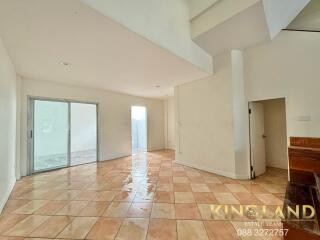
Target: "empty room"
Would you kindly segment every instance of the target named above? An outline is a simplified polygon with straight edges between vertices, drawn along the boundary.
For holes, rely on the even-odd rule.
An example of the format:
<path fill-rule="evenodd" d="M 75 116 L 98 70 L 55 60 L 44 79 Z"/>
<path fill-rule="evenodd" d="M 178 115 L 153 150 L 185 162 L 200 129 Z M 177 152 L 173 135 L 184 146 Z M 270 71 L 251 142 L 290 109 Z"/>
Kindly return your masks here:
<path fill-rule="evenodd" d="M 258 239 L 312 240 L 320 239 L 320 80 L 320 1 L 314 0 L 77 0 L 0 0 L 0 240 L 44 239 L 153 240 L 213 240 Z"/>

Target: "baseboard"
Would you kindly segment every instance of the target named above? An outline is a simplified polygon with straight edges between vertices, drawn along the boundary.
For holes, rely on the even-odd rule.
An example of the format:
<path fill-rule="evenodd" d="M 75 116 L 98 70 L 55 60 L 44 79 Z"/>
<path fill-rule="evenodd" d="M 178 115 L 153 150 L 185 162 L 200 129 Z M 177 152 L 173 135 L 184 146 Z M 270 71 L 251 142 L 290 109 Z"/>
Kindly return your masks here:
<path fill-rule="evenodd" d="M 241 180 L 246 180 L 250 179 L 249 175 L 244 175 L 236 174 L 236 179 Z"/>
<path fill-rule="evenodd" d="M 16 180 L 14 180 L 10 185 L 8 190 L 4 195 L 2 199 L 0 199 L 0 214 L 1 214 L 4 208 L 6 203 L 8 200 L 13 189 L 16 182 Z"/>
<path fill-rule="evenodd" d="M 265 167 L 269 168 L 273 168 L 285 170 L 288 170 L 288 166 L 284 167 L 274 166 L 268 165 Z"/>
<path fill-rule="evenodd" d="M 191 164 L 182 162 L 178 160 L 173 161 L 178 164 L 193 168 L 195 168 L 204 171 L 216 174 L 230 178 L 235 179 L 239 179 L 238 176 L 233 173 L 229 172 L 222 171 L 220 170 L 212 169 L 197 165 L 198 164 Z"/>

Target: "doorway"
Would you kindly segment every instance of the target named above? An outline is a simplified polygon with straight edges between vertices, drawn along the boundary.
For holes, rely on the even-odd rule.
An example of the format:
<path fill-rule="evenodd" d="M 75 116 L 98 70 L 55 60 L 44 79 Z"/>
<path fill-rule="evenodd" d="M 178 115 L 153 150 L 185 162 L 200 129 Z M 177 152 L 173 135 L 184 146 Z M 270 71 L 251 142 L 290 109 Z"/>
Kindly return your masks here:
<path fill-rule="evenodd" d="M 284 97 L 279 99 L 273 99 L 260 101 L 250 102 L 249 107 L 250 154 L 251 178 L 254 178 L 265 173 L 268 167 L 282 169 L 288 169 L 287 140 L 286 115 L 286 103 Z"/>
<path fill-rule="evenodd" d="M 131 126 L 132 154 L 134 154 L 147 151 L 147 112 L 146 107 L 138 106 L 132 106 L 131 109 Z"/>
<path fill-rule="evenodd" d="M 29 162 L 29 174 L 88 163 L 96 162 L 98 158 L 98 146 L 97 103 L 84 103 L 65 100 L 38 98 L 29 98 L 28 142 Z"/>

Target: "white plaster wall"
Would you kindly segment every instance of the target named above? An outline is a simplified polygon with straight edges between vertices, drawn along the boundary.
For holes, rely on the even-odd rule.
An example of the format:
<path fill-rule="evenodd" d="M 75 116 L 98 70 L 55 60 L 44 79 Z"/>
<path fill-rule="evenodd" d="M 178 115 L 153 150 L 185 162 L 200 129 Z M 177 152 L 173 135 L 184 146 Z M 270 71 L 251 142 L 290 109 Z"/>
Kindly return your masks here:
<path fill-rule="evenodd" d="M 233 109 L 231 61 L 231 54 L 226 54 L 217 57 L 215 64 L 216 74 L 208 78 L 199 80 L 179 86 L 175 88 L 176 114 L 176 132 L 177 136 L 176 159 L 178 163 L 226 176 L 235 178 L 235 165 L 234 142 Z"/>
<path fill-rule="evenodd" d="M 175 107 L 174 98 L 172 97 L 165 100 L 164 104 L 165 110 L 164 108 L 165 120 L 165 140 L 166 148 L 169 149 L 175 150 Z"/>
<path fill-rule="evenodd" d="M 212 73 L 212 57 L 191 40 L 190 34 L 189 9 L 188 4 L 183 0 L 134 0 L 81 0 L 81 1 L 126 27 L 168 50 L 190 62 L 209 73 Z"/>
<path fill-rule="evenodd" d="M 241 51 L 232 51 L 231 55 L 227 54 L 217 58 L 216 73 L 213 77 L 196 81 L 175 88 L 176 114 L 176 158 L 180 163 L 231 177 L 244 178 L 249 172 L 248 110 L 247 105 L 249 101 L 259 101 L 269 99 L 286 98 L 286 118 L 287 136 L 299 136 L 320 137 L 320 112 L 319 108 L 320 96 L 319 92 L 320 86 L 319 78 L 320 74 L 319 64 L 320 60 L 320 35 L 316 33 L 294 32 L 282 31 L 274 40 L 246 49 L 243 54 L 243 61 Z M 285 168 L 284 163 L 275 166 Z"/>
<path fill-rule="evenodd" d="M 196 18 L 192 20 L 191 24 L 192 38 L 195 38 L 200 35 L 211 29 L 216 27 L 220 24 L 227 21 L 227 20 L 243 11 L 251 6 L 260 1 L 258 0 L 240 0 L 242 1 L 234 0 L 221 0 L 208 9 L 202 14 Z M 235 36 L 239 33 L 235 33 Z"/>
<path fill-rule="evenodd" d="M 275 37 L 282 29 L 286 28 L 289 24 L 299 13 L 310 1 L 311 0 L 280 0 L 282 1 L 276 0 L 262 0 L 265 12 L 266 21 L 267 21 L 271 39 Z"/>
<path fill-rule="evenodd" d="M 5 47 L 0 37 L 0 124 L 1 128 L 0 141 L 0 214 L 8 197 L 13 187 L 16 180 L 15 172 L 16 150 L 16 118 L 17 100 L 16 77 L 16 73 L 14 68 L 9 57 Z"/>
<path fill-rule="evenodd" d="M 287 28 L 290 29 L 294 29 L 315 30 L 320 30 L 320 17 L 319 19 L 320 11 L 320 1 L 315 0 L 311 0 L 306 6 L 299 14 L 297 17 L 295 17 L 293 21 L 289 24 Z"/>
<path fill-rule="evenodd" d="M 15 170 L 16 174 L 16 178 L 18 181 L 21 177 L 20 169 L 21 145 L 21 101 L 21 77 L 18 75 L 17 74 L 16 81 L 16 125 L 16 168 Z"/>
<path fill-rule="evenodd" d="M 249 178 L 250 170 L 249 160 L 250 156 L 250 150 L 248 145 L 249 139 L 248 109 L 248 104 L 246 98 L 245 88 L 244 71 L 244 67 L 243 52 L 238 50 L 231 51 L 232 65 L 232 80 L 233 102 L 233 112 L 234 134 L 234 143 L 235 163 L 235 167 L 236 177 L 241 179 L 245 179 Z"/>
<path fill-rule="evenodd" d="M 165 147 L 164 140 L 164 105 L 162 100 L 157 100 L 138 97 L 106 91 L 60 84 L 51 82 L 23 79 L 21 85 L 21 174 L 26 176 L 27 170 L 27 96 L 38 96 L 65 99 L 94 102 L 99 103 L 99 113 L 98 118 L 99 126 L 100 154 L 99 158 L 101 161 L 131 155 L 131 105 L 137 105 L 144 106 L 147 108 L 148 120 L 148 151 L 162 149 Z"/>
<path fill-rule="evenodd" d="M 265 133 L 267 137 L 265 141 L 266 145 L 266 166 L 284 169 L 288 169 L 287 141 L 286 132 L 286 124 L 285 99 L 275 99 L 273 100 L 263 101 L 264 111 L 264 115 Z"/>
<path fill-rule="evenodd" d="M 296 32 L 282 31 L 274 40 L 251 48 L 245 51 L 245 73 L 247 96 L 248 100 L 253 101 L 286 97 L 287 136 L 316 137 L 320 137 L 320 112 L 319 108 L 320 96 L 319 92 L 320 88 L 320 80 L 319 82 L 320 70 L 319 66 L 320 60 L 320 36 L 318 33 Z M 306 119 L 310 121 L 304 121 Z"/>
<path fill-rule="evenodd" d="M 190 15 L 190 19 L 191 19 L 195 17 L 200 14 L 208 8 L 219 1 L 221 0 L 200 0 L 202 1 L 196 0 L 187 0 L 188 5 L 189 7 Z"/>
<path fill-rule="evenodd" d="M 204 33 L 210 29 L 213 28 L 235 16 L 248 8 L 253 5 L 260 2 L 263 7 L 262 11 L 258 12 L 260 16 L 262 15 L 266 22 L 266 24 L 262 30 L 263 31 L 267 29 L 269 33 L 271 39 L 275 37 L 280 31 L 288 26 L 288 25 L 311 0 L 241 0 L 224 0 L 218 2 L 204 12 L 200 15 L 192 20 L 191 25 L 192 33 L 192 37 L 194 38 Z M 202 4 L 197 4 L 200 6 Z M 235 34 L 240 34 L 236 32 Z M 190 0 L 191 2 L 194 0 Z"/>

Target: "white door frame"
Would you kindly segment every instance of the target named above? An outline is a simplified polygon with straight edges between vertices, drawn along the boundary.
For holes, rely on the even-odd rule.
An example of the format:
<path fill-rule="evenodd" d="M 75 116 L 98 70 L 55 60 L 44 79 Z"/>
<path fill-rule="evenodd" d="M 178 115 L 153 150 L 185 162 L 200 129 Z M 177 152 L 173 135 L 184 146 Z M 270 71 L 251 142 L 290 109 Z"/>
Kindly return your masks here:
<path fill-rule="evenodd" d="M 264 174 L 266 170 L 266 150 L 265 140 L 264 117 L 264 108 L 263 103 L 258 101 L 259 102 L 249 102 L 249 115 L 250 149 L 251 173 L 251 178 L 255 178 L 256 176 Z M 251 131 L 254 130 L 254 132 Z"/>
<path fill-rule="evenodd" d="M 253 179 L 252 172 L 253 168 L 252 161 L 252 155 L 251 157 L 252 149 L 251 143 L 250 122 L 250 103 L 253 102 L 266 101 L 271 100 L 284 99 L 285 103 L 285 107 L 286 125 L 286 129 L 287 147 L 288 145 L 288 128 L 287 130 L 288 124 L 288 117 L 287 108 L 288 110 L 287 103 L 287 97 L 283 96 L 284 97 L 279 97 L 262 99 L 258 99 L 252 100 L 247 102 L 248 106 L 248 125 L 249 137 L 249 141 L 248 143 L 249 147 L 248 151 L 249 151 L 248 163 L 249 169 L 249 173 L 250 179 Z M 288 175 L 290 179 L 289 168 L 288 166 L 288 168 Z M 288 154 L 287 156 L 287 162 L 288 160 Z"/>

